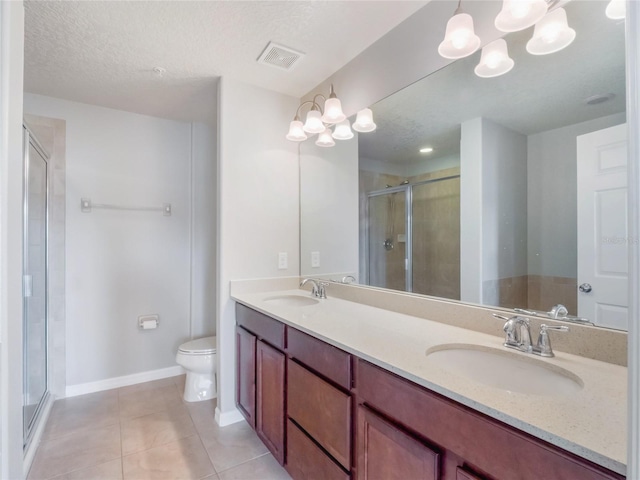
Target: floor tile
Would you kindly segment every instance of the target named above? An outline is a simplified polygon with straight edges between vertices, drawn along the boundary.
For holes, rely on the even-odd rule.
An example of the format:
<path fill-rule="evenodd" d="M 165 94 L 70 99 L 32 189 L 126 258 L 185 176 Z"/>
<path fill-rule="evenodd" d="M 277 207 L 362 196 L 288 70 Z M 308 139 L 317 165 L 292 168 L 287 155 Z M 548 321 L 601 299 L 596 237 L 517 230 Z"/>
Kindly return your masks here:
<path fill-rule="evenodd" d="M 119 398 L 120 418 L 123 419 L 138 417 L 162 411 L 168 409 L 168 404 L 159 388 L 151 389 L 132 392 L 125 394 L 121 394 Z"/>
<path fill-rule="evenodd" d="M 197 434 L 196 430 L 186 407 L 179 405 L 168 410 L 144 416 L 122 421 L 121 425 L 122 447 L 122 455 L 127 455 L 155 447 Z"/>
<path fill-rule="evenodd" d="M 184 404 L 188 410 L 198 431 L 200 434 L 205 433 L 217 427 L 217 424 L 215 420 L 215 411 L 217 404 L 217 399 L 211 399 L 211 400 L 196 402 L 184 402 Z"/>
<path fill-rule="evenodd" d="M 57 400 L 53 406 L 43 436 L 43 441 L 64 435 L 75 433 L 83 429 L 100 427 L 112 425 L 119 422 L 118 407 L 118 397 L 116 391 L 107 391 Z"/>
<path fill-rule="evenodd" d="M 122 461 L 119 457 L 119 459 L 98 465 L 74 471 L 69 473 L 54 477 L 52 480 L 122 480 Z"/>
<path fill-rule="evenodd" d="M 218 474 L 220 480 L 291 480 L 291 478 L 283 467 L 281 467 L 272 455 L 268 454 L 247 462 Z"/>
<path fill-rule="evenodd" d="M 185 374 L 173 377 L 175 385 L 182 391 L 184 390 L 185 383 L 186 379 L 186 374 Z"/>
<path fill-rule="evenodd" d="M 194 435 L 190 437 L 158 447 L 131 455 L 123 457 L 124 480 L 179 479 L 200 479 L 216 473 L 198 436 Z"/>
<path fill-rule="evenodd" d="M 224 427 L 220 427 L 214 423 L 207 432 L 199 430 L 202 441 L 216 470 L 218 473 L 260 456 L 268 452 L 266 447 L 247 423 L 244 421 Z"/>
<path fill-rule="evenodd" d="M 118 392 L 120 396 L 143 391 L 152 390 L 159 388 L 175 385 L 175 377 L 170 377 L 162 379 L 136 384 L 119 388 Z"/>
<path fill-rule="evenodd" d="M 121 457 L 120 432 L 120 424 L 83 431 L 47 440 L 39 445 L 28 479 L 44 479 L 83 468 L 97 465 Z"/>

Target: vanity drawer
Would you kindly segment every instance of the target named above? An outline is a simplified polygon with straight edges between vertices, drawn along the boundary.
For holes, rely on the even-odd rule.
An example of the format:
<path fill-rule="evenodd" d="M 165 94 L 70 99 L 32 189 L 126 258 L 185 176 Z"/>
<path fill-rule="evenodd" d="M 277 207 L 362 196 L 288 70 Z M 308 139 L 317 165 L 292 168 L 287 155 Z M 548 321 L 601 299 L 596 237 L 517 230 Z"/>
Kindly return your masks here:
<path fill-rule="evenodd" d="M 351 355 L 335 347 L 302 332 L 293 328 L 289 327 L 287 331 L 287 352 L 289 355 L 316 372 L 326 377 L 347 390 L 351 389 Z"/>
<path fill-rule="evenodd" d="M 332 460 L 303 432 L 290 420 L 287 421 L 287 433 L 288 445 L 286 469 L 293 478 L 295 480 L 311 479 L 316 480 L 347 480 L 351 477 L 346 473 Z"/>
<path fill-rule="evenodd" d="M 282 323 L 254 310 L 238 303 L 236 305 L 236 323 L 264 340 L 270 344 L 282 350 L 285 348 L 285 325 Z"/>
<path fill-rule="evenodd" d="M 287 405 L 288 416 L 313 438 L 347 470 L 351 469 L 351 397 L 328 383 L 292 360 L 288 359 Z"/>
<path fill-rule="evenodd" d="M 485 472 L 493 478 L 504 479 L 516 478 L 524 480 L 531 480 L 543 478 L 593 480 L 600 479 L 622 479 L 622 477 L 588 461 L 443 397 L 362 360 L 357 360 L 358 402 L 378 411 L 429 442 L 460 457 L 475 470 Z"/>

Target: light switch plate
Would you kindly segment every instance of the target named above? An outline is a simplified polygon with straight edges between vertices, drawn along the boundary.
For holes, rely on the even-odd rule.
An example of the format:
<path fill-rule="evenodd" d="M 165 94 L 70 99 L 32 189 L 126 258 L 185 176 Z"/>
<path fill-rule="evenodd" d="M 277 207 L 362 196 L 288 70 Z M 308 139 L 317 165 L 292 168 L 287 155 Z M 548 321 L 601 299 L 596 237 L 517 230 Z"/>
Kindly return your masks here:
<path fill-rule="evenodd" d="M 287 252 L 279 252 L 278 255 L 278 269 L 281 270 L 286 270 L 288 267 L 288 256 Z"/>
<path fill-rule="evenodd" d="M 316 268 L 320 267 L 320 252 L 316 251 L 312 252 L 311 253 L 311 266 L 312 268 Z"/>

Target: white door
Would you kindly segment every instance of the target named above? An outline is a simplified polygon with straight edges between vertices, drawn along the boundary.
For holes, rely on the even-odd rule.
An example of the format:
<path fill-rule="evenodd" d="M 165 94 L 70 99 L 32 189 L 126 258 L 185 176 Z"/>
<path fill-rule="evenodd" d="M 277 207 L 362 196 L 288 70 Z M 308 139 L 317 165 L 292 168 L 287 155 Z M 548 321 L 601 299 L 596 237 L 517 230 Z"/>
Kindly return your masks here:
<path fill-rule="evenodd" d="M 626 330 L 628 321 L 628 239 L 627 216 L 627 157 L 626 124 L 616 126 L 577 137 L 578 223 L 578 315 L 590 319 L 597 325 Z"/>

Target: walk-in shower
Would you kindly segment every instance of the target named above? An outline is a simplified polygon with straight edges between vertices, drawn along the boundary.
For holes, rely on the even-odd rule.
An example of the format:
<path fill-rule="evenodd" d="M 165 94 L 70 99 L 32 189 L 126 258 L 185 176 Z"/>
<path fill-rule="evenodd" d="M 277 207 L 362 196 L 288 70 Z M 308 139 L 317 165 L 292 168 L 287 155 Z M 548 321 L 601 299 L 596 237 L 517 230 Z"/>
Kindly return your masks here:
<path fill-rule="evenodd" d="M 367 261 L 366 278 L 369 285 L 454 299 L 460 299 L 460 179 L 459 174 L 412 183 L 405 181 L 396 186 L 387 185 L 385 189 L 367 193 L 367 239 L 365 243 Z"/>
<path fill-rule="evenodd" d="M 24 127 L 24 199 L 23 204 L 24 212 L 23 239 L 24 243 L 23 264 L 23 419 L 24 445 L 28 445 L 48 394 L 48 365 L 47 356 L 48 340 L 48 247 L 48 156 L 30 130 Z"/>

